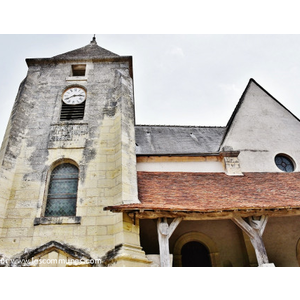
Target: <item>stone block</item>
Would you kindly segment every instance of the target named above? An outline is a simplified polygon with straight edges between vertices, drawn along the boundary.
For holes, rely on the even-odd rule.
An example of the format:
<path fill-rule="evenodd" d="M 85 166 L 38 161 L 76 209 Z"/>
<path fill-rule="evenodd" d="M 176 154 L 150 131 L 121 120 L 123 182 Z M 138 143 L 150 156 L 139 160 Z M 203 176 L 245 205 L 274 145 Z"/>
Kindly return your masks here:
<path fill-rule="evenodd" d="M 22 223 L 22 219 L 20 218 L 6 218 L 5 220 L 4 218 L 3 228 L 10 228 L 21 227 Z"/>
<path fill-rule="evenodd" d="M 1 252 L 9 254 L 14 253 L 15 249 L 17 249 L 19 246 L 20 237 L 5 237 L 7 238 L 2 238 L 0 239 L 1 249 L 2 249 Z"/>
<path fill-rule="evenodd" d="M 123 231 L 123 223 L 121 222 L 118 223 L 113 225 L 107 225 L 107 234 L 115 234 Z"/>
<path fill-rule="evenodd" d="M 28 229 L 26 228 L 9 228 L 8 227 L 6 236 L 9 237 L 22 237 L 27 236 Z"/>
<path fill-rule="evenodd" d="M 94 217 L 87 216 L 83 217 L 82 216 L 82 220 L 81 222 L 82 226 L 85 226 L 96 225 L 96 219 L 98 218 Z"/>
<path fill-rule="evenodd" d="M 83 226 L 82 225 L 74 227 L 73 232 L 74 236 L 85 236 L 87 232 L 87 226 Z"/>
<path fill-rule="evenodd" d="M 114 215 L 110 215 L 108 216 L 102 215 L 101 217 L 97 218 L 96 223 L 98 225 L 114 225 L 116 222 L 116 217 Z"/>
<path fill-rule="evenodd" d="M 96 236 L 102 235 L 106 235 L 107 233 L 107 227 L 105 226 L 87 226 L 87 235 Z"/>

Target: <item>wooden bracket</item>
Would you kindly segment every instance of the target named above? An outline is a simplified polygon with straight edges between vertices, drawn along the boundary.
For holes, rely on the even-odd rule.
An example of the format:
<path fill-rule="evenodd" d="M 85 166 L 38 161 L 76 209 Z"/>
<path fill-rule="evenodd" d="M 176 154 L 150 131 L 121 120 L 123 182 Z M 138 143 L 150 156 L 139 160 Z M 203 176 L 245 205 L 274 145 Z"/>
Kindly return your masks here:
<path fill-rule="evenodd" d="M 160 254 L 160 261 L 161 267 L 171 267 L 170 257 L 169 252 L 169 239 L 179 224 L 181 222 L 182 218 L 175 218 L 170 225 L 168 225 L 167 220 L 167 218 L 158 218 L 157 223 L 157 228 L 159 244 Z"/>
<path fill-rule="evenodd" d="M 270 263 L 269 262 L 266 250 L 263 241 L 262 237 L 268 218 L 267 216 L 261 216 L 258 220 L 253 217 L 249 217 L 248 219 L 249 223 L 247 223 L 244 219 L 240 217 L 236 217 L 231 220 L 239 227 L 248 235 L 253 246 L 256 254 L 257 261 L 259 266 L 266 264 Z"/>
<path fill-rule="evenodd" d="M 268 220 L 268 216 L 262 215 L 264 216 L 261 216 L 259 220 L 258 220 L 253 217 L 248 217 L 249 222 L 251 226 L 254 230 L 258 231 L 259 235 L 262 236 L 266 226 Z"/>

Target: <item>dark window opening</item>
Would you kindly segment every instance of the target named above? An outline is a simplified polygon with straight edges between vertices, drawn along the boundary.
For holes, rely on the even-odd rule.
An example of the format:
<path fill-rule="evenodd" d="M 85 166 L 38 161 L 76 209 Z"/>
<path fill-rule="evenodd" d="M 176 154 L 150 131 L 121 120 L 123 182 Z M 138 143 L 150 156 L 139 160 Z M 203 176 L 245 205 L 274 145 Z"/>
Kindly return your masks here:
<path fill-rule="evenodd" d="M 45 216 L 75 216 L 76 214 L 77 191 L 78 183 L 78 174 L 79 172 L 77 167 L 69 163 L 58 165 L 52 172 L 50 178 L 46 207 L 45 212 Z"/>
<path fill-rule="evenodd" d="M 83 65 L 79 64 L 81 65 L 72 65 L 72 76 L 85 76 L 86 69 L 86 65 Z"/>
<path fill-rule="evenodd" d="M 210 267 L 212 266 L 210 258 L 209 251 L 206 246 L 199 242 L 193 241 L 187 243 L 183 246 L 181 250 L 182 260 L 182 267 Z"/>
<path fill-rule="evenodd" d="M 82 120 L 84 116 L 85 104 L 85 100 L 83 103 L 76 105 L 69 105 L 63 102 L 62 103 L 60 119 L 61 121 L 68 120 Z"/>

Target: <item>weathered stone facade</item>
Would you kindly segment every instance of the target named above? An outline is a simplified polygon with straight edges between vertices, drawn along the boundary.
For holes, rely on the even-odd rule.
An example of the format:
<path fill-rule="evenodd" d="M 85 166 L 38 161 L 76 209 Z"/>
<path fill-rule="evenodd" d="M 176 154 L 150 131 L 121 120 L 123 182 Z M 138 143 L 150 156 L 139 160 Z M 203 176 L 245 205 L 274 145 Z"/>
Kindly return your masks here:
<path fill-rule="evenodd" d="M 97 265 L 131 265 L 138 266 L 148 262 L 140 248 L 138 224 L 134 225 L 124 215 L 103 211 L 103 206 L 138 202 L 135 160 L 133 88 L 132 84 L 131 57 L 121 57 L 105 50 L 92 41 L 90 45 L 63 55 L 47 59 L 27 59 L 28 74 L 21 84 L 2 146 L 0 157 L 1 161 L 0 178 L 0 227 L 1 231 L 0 254 L 7 259 L 22 257 L 26 253 L 54 241 L 53 252 L 62 253 L 64 249 L 55 247 L 56 242 L 68 248 L 83 249 L 89 258 L 102 259 L 117 246 L 118 250 L 105 261 Z M 44 217 L 50 173 L 61 162 L 70 162 L 79 168 L 78 197 L 75 217 Z M 60 114 L 63 92 L 70 86 L 83 86 L 87 93 L 84 118 L 80 120 L 60 121 Z M 71 65 L 86 64 L 86 73 L 84 77 L 72 76 Z"/>

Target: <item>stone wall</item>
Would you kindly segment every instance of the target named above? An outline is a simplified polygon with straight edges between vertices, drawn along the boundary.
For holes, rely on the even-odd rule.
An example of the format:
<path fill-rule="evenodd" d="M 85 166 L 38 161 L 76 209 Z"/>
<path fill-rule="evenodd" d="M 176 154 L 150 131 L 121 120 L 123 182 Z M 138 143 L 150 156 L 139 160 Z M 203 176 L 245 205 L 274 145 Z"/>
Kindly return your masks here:
<path fill-rule="evenodd" d="M 103 211 L 104 206 L 126 203 L 138 202 L 137 195 L 134 132 L 134 111 L 132 79 L 129 73 L 129 61 L 107 62 L 91 61 L 87 62 L 86 80 L 77 81 L 69 76 L 72 62 L 52 63 L 42 61 L 29 67 L 28 73 L 17 99 L 0 154 L 2 166 L 0 172 L 0 224 L 1 228 L 0 253 L 6 257 L 11 257 L 39 247 L 53 240 L 62 244 L 82 249 L 95 258 L 104 257 L 108 251 L 126 244 L 126 250 L 122 250 L 128 257 L 131 247 L 136 253 L 139 246 L 139 227 L 122 215 Z M 54 167 L 63 162 L 75 163 L 79 169 L 79 179 L 76 218 L 44 218 L 44 212 L 50 173 Z M 87 96 L 84 120 L 60 121 L 61 96 L 64 90 L 71 85 L 82 85 L 87 91 Z M 143 257 L 143 252 L 139 250 L 141 261 L 148 262 Z"/>

